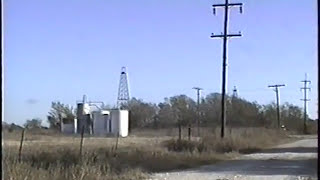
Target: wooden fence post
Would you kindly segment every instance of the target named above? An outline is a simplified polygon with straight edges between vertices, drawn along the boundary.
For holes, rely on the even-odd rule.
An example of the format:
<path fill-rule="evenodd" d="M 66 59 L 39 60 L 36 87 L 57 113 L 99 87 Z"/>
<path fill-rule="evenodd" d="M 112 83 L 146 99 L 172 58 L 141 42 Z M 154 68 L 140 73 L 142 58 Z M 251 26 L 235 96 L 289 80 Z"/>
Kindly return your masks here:
<path fill-rule="evenodd" d="M 22 132 L 20 144 L 19 151 L 19 162 L 21 162 L 22 150 L 23 143 L 24 139 L 25 131 L 25 127 Z"/>
<path fill-rule="evenodd" d="M 179 140 L 181 140 L 181 126 L 180 122 L 178 126 L 179 136 Z"/>
<path fill-rule="evenodd" d="M 81 159 L 82 153 L 83 142 L 84 130 L 84 126 L 82 126 L 81 136 L 80 147 L 80 157 Z"/>
<path fill-rule="evenodd" d="M 189 124 L 188 131 L 188 139 L 190 142 L 191 138 L 191 126 Z"/>
<path fill-rule="evenodd" d="M 118 131 L 116 141 L 115 152 L 117 150 L 118 146 L 119 137 L 119 133 Z"/>

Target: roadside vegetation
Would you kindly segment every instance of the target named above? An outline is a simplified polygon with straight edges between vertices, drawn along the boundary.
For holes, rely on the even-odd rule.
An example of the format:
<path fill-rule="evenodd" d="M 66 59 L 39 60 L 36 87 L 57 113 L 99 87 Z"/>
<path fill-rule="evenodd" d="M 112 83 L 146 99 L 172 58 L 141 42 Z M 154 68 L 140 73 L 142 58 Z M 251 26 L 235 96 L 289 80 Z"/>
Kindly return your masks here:
<path fill-rule="evenodd" d="M 195 167 L 229 159 L 236 156 L 240 153 L 246 153 L 259 150 L 278 143 L 284 142 L 286 135 L 281 131 L 258 128 L 246 129 L 242 128 L 233 131 L 231 135 L 222 140 L 218 136 L 218 130 L 211 133 L 207 133 L 202 137 L 194 137 L 189 141 L 185 135 L 180 141 L 177 136 L 150 137 L 149 131 L 149 137 L 133 134 L 127 138 L 120 139 L 116 149 L 116 138 L 96 137 L 84 137 L 83 151 L 82 155 L 79 154 L 80 136 L 64 136 L 50 132 L 44 136 L 43 132 L 28 130 L 26 131 L 21 160 L 20 163 L 18 158 L 19 142 L 19 135 L 22 131 L 10 132 L 4 132 L 3 159 L 3 169 L 4 179 L 74 179 L 146 179 L 150 173 L 175 170 Z M 154 135 L 165 132 L 156 132 L 155 129 Z M 12 138 L 6 139 L 10 133 Z M 15 137 L 11 134 L 16 134 Z"/>
<path fill-rule="evenodd" d="M 286 134 L 283 130 L 277 130 L 261 128 L 241 128 L 232 130 L 230 134 L 223 139 L 221 139 L 218 129 L 212 134 L 208 134 L 198 139 L 189 141 L 190 140 L 183 139 L 185 140 L 173 139 L 163 142 L 169 151 L 173 151 L 182 152 L 182 151 L 195 152 L 204 153 L 202 152 L 223 153 L 235 152 L 240 153 L 249 153 L 256 152 L 269 147 L 276 144 L 283 143 L 289 140 Z"/>
<path fill-rule="evenodd" d="M 4 179 L 41 179 L 45 180 L 94 179 L 104 180 L 115 179 L 146 179 L 150 173 L 190 168 L 213 163 L 229 159 L 244 153 L 250 153 L 282 143 L 289 141 L 287 134 L 303 134 L 303 112 L 300 107 L 285 102 L 281 107 L 281 124 L 285 125 L 286 130 L 277 128 L 275 104 L 262 105 L 236 97 L 227 97 L 227 124 L 226 135 L 224 139 L 220 139 L 220 94 L 213 93 L 202 99 L 200 105 L 198 115 L 195 100 L 183 95 L 171 97 L 158 104 L 149 103 L 133 98 L 127 107 L 130 111 L 130 137 L 117 139 L 112 137 L 91 137 L 85 134 L 82 153 L 80 156 L 80 135 L 69 136 L 59 133 L 60 119 L 65 122 L 71 121 L 75 116 L 75 110 L 70 107 L 59 102 L 53 102 L 47 120 L 49 128 L 42 127 L 42 119 L 28 119 L 23 127 L 13 124 L 2 123 L 3 137 L 3 171 Z M 317 122 L 309 119 L 307 123 L 308 134 L 317 134 Z M 21 159 L 19 162 L 19 149 L 22 129 L 25 129 L 25 136 L 21 153 Z M 200 119 L 199 136 L 197 130 L 197 119 Z M 188 136 L 189 124 L 192 128 L 190 140 Z M 178 126 L 182 129 L 179 135 Z"/>

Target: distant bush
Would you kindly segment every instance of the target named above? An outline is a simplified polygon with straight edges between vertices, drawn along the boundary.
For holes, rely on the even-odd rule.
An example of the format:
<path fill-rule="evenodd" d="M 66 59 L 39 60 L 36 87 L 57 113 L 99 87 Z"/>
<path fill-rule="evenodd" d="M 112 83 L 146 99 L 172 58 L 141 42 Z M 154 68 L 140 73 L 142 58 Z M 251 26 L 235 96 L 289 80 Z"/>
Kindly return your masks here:
<path fill-rule="evenodd" d="M 178 140 L 172 139 L 165 142 L 164 143 L 168 150 L 170 151 L 174 151 L 179 152 L 186 151 L 193 152 L 198 146 L 199 142 L 194 141 L 182 140 Z"/>
<path fill-rule="evenodd" d="M 285 135 L 283 131 L 273 130 L 261 128 L 247 128 L 249 129 L 242 128 L 244 129 L 239 129 L 232 131 L 231 135 L 227 135 L 222 140 L 217 133 L 209 135 L 203 137 L 199 140 L 195 141 L 182 140 L 176 139 L 178 140 L 172 139 L 164 142 L 164 146 L 170 151 L 174 151 L 179 152 L 186 151 L 193 152 L 196 150 L 201 153 L 204 152 L 216 152 L 220 153 L 233 152 L 233 151 L 243 153 L 251 153 L 267 147 L 271 145 L 280 141 Z"/>
<path fill-rule="evenodd" d="M 318 121 L 316 120 L 312 121 L 314 120 L 310 120 L 308 121 L 307 122 L 307 134 L 317 134 L 318 132 L 318 123 L 317 125 Z"/>

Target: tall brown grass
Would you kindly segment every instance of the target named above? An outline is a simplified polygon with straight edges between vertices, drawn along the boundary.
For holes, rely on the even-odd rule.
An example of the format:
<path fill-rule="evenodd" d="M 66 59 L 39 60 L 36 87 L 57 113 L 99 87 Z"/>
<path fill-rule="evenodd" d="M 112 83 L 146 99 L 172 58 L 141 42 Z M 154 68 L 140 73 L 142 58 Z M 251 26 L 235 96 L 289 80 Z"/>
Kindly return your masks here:
<path fill-rule="evenodd" d="M 147 178 L 149 173 L 194 167 L 228 159 L 233 156 L 246 151 L 256 150 L 280 143 L 281 139 L 285 139 L 285 134 L 280 131 L 264 129 L 235 129 L 221 141 L 219 135 L 219 130 L 203 133 L 203 137 L 193 137 L 191 141 L 184 140 L 181 150 L 169 149 L 170 144 L 175 146 L 177 142 L 175 134 L 170 137 L 159 137 L 157 134 L 164 132 L 153 132 L 157 137 L 152 137 L 152 132 L 148 132 L 148 137 L 142 137 L 142 134 L 120 139 L 117 151 L 114 151 L 115 139 L 111 138 L 102 138 L 86 137 L 84 141 L 84 146 L 83 155 L 79 158 L 79 148 L 80 138 L 76 136 L 63 137 L 62 135 L 40 134 L 34 134 L 27 132 L 22 154 L 22 161 L 18 163 L 18 158 L 19 136 L 9 135 L 5 134 L 4 138 L 3 153 L 3 169 L 4 179 L 44 179 L 42 180 L 86 179 L 90 180 L 97 179 L 105 180 L 114 179 L 143 179 Z M 183 149 L 186 145 L 189 148 Z M 235 153 L 225 153 L 227 152 L 237 152 Z"/>
<path fill-rule="evenodd" d="M 169 151 L 179 151 L 177 152 L 185 151 L 192 152 L 196 151 L 200 153 L 205 152 L 211 152 L 222 153 L 229 152 L 250 153 L 255 152 L 260 150 L 282 142 L 286 139 L 286 133 L 281 130 L 268 129 L 258 128 L 245 128 L 240 129 L 232 129 L 227 130 L 227 134 L 222 140 L 220 137 L 220 132 L 218 128 L 212 133 L 206 133 L 202 138 L 194 139 L 193 141 L 174 139 L 169 140 L 164 142 L 164 146 L 165 145 Z"/>

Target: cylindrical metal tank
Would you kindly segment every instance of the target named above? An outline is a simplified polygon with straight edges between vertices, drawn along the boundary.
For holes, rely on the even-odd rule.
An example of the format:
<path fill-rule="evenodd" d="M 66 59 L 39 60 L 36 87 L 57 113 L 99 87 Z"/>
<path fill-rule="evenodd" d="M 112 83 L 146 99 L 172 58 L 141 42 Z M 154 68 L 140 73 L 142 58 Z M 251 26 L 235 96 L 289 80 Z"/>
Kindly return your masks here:
<path fill-rule="evenodd" d="M 90 114 L 90 108 L 89 104 L 85 103 L 84 105 L 83 103 L 83 113 L 86 114 Z"/>
<path fill-rule="evenodd" d="M 89 104 L 85 103 L 86 104 L 80 103 L 78 103 L 77 106 L 77 116 L 80 117 L 83 115 L 88 114 L 90 114 L 90 108 Z"/>
<path fill-rule="evenodd" d="M 111 113 L 111 131 L 116 135 L 118 132 L 121 137 L 125 137 L 128 136 L 128 131 L 129 117 L 128 110 L 112 110 Z"/>
<path fill-rule="evenodd" d="M 83 114 L 84 104 L 82 103 L 78 103 L 77 106 L 77 117 L 80 118 L 81 118 L 81 117 L 84 113 Z"/>

